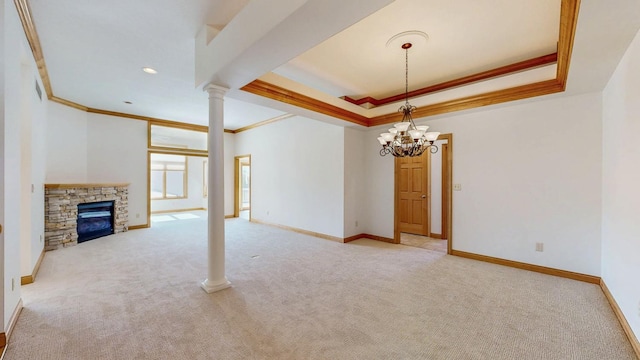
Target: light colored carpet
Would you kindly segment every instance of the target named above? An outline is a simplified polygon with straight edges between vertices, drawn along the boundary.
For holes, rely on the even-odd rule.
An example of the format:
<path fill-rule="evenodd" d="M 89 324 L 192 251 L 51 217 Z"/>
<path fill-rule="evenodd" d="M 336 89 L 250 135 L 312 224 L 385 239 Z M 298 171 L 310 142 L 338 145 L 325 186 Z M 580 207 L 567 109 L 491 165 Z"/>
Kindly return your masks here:
<path fill-rule="evenodd" d="M 9 344 L 5 359 L 442 359 L 635 359 L 632 350 L 600 289 L 595 285 L 449 256 L 428 250 L 365 240 L 342 244 L 236 219 L 227 221 L 227 274 L 234 287 L 210 295 L 198 288 L 206 273 L 206 224 L 201 218 L 155 223 L 153 228 L 114 235 L 46 254 L 35 283 L 23 288 L 24 308 Z"/>
<path fill-rule="evenodd" d="M 426 249 L 443 253 L 447 253 L 447 240 L 433 238 L 429 237 L 406 233 L 401 233 L 400 238 L 400 243 L 403 245 L 418 247 Z"/>

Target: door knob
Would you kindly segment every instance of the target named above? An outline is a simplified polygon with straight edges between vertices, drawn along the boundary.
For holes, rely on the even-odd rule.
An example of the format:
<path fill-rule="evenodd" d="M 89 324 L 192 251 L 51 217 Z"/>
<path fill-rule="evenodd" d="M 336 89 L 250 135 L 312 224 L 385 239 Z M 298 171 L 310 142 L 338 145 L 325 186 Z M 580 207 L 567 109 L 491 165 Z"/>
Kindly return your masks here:
<path fill-rule="evenodd" d="M 425 197 L 426 199 L 426 195 L 423 194 L 421 197 L 424 199 Z"/>

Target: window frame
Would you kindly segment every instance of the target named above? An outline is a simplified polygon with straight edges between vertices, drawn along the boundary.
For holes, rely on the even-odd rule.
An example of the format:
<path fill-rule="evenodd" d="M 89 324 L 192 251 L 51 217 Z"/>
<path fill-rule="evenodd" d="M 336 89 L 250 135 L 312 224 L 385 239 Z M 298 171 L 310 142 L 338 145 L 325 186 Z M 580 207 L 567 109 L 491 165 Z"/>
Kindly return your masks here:
<path fill-rule="evenodd" d="M 168 155 L 182 157 L 184 158 L 184 170 L 175 170 L 167 169 L 167 165 L 172 164 L 179 164 L 179 162 L 163 161 L 155 162 L 152 160 L 153 154 L 150 154 L 150 160 L 149 169 L 150 179 L 149 183 L 150 189 L 150 200 L 169 200 L 188 199 L 188 156 L 180 154 L 166 154 Z M 176 172 L 183 171 L 183 196 L 175 197 L 167 197 L 167 171 L 172 171 Z M 151 186 L 151 173 L 154 171 L 162 171 L 162 197 L 153 197 L 153 192 Z M 163 169 L 159 170 L 153 168 L 154 163 L 162 163 Z"/>

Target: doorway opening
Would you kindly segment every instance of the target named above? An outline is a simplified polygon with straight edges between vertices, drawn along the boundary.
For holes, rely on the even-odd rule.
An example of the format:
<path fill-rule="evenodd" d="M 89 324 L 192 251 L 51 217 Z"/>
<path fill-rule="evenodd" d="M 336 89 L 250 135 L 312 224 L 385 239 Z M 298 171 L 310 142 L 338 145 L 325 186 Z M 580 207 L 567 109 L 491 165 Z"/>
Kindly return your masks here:
<path fill-rule="evenodd" d="M 452 206 L 451 202 L 452 178 L 452 149 L 453 143 L 452 134 L 441 134 L 436 142 L 439 150 L 436 154 L 432 154 L 428 151 L 420 157 L 395 159 L 395 183 L 394 239 L 395 243 L 419 247 L 450 254 L 452 249 L 451 222 Z"/>
<path fill-rule="evenodd" d="M 148 223 L 150 227 L 155 223 L 202 218 L 207 208 L 207 188 L 208 184 L 207 171 L 207 154 L 187 154 L 182 152 L 158 151 L 148 151 L 148 212 L 149 216 Z"/>
<path fill-rule="evenodd" d="M 244 155 L 240 156 L 236 156 L 234 163 L 234 217 L 239 217 L 247 220 L 251 220 L 251 155 Z"/>

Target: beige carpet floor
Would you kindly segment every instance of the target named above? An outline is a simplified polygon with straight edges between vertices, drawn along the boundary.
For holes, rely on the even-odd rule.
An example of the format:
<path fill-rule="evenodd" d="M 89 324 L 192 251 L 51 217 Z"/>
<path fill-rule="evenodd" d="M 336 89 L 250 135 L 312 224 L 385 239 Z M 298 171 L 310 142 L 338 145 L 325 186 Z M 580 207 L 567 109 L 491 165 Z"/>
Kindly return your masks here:
<path fill-rule="evenodd" d="M 607 359 L 635 359 L 631 347 L 600 289 L 595 285 L 444 255 L 424 249 L 364 240 L 341 244 L 237 219 L 227 221 L 227 275 L 234 287 L 209 295 L 198 288 L 206 273 L 206 225 L 203 218 L 158 222 L 153 228 L 109 236 L 46 254 L 35 283 L 23 287 L 24 308 L 8 346 L 6 359 Z"/>
<path fill-rule="evenodd" d="M 401 233 L 400 238 L 400 244 L 410 246 L 422 248 L 434 251 L 443 253 L 447 253 L 447 246 L 448 241 L 445 239 L 438 239 L 429 237 L 406 233 Z"/>

